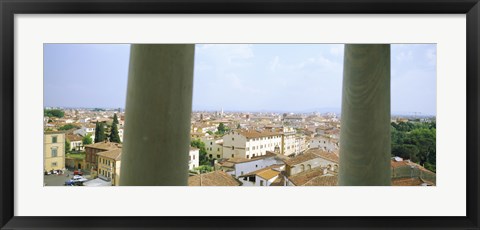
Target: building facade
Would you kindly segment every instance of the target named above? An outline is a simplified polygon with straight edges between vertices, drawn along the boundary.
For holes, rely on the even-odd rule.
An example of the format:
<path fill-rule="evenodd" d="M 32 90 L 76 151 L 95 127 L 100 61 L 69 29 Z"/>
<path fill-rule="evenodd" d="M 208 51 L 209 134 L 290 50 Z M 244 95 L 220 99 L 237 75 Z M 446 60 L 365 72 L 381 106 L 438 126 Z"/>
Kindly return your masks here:
<path fill-rule="evenodd" d="M 121 144 L 109 142 L 100 142 L 89 145 L 85 145 L 86 158 L 85 156 L 86 169 L 91 171 L 92 175 L 97 173 L 98 163 L 98 153 L 106 151 L 113 150 L 120 148 L 121 148 Z"/>
<path fill-rule="evenodd" d="M 223 157 L 223 139 L 216 139 L 210 136 L 209 136 L 201 138 L 201 139 L 205 144 L 205 149 L 207 153 L 207 157 L 211 159 L 218 159 Z"/>
<path fill-rule="evenodd" d="M 198 148 L 190 147 L 189 156 L 189 170 L 193 170 L 197 167 L 199 167 L 199 150 Z"/>
<path fill-rule="evenodd" d="M 275 152 L 279 153 L 281 151 L 282 141 L 282 134 L 275 132 L 243 131 L 233 131 L 223 136 L 223 158 L 245 158 L 249 159 L 253 157 L 265 155 L 267 151 Z"/>
<path fill-rule="evenodd" d="M 112 185 L 119 186 L 120 176 L 121 160 L 122 148 L 112 150 L 100 152 L 98 154 L 98 164 L 97 162 L 98 168 L 97 172 L 99 178 L 107 181 L 111 181 Z"/>
<path fill-rule="evenodd" d="M 44 135 L 44 171 L 59 170 L 65 170 L 65 134 L 62 132 L 54 131 L 52 132 L 45 132 Z"/>

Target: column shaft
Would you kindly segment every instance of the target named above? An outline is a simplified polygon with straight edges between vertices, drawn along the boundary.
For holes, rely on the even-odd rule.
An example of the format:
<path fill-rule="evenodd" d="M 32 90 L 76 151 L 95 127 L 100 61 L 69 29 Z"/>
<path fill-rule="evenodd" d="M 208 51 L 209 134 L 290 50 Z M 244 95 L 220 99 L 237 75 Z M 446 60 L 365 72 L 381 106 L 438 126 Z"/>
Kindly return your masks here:
<path fill-rule="evenodd" d="M 356 185 L 364 186 L 371 185 L 383 186 L 391 184 L 390 157 L 391 153 L 390 114 L 390 45 L 353 45 L 345 45 L 342 103 L 340 143 L 340 158 L 339 185 L 351 186 Z"/>
<path fill-rule="evenodd" d="M 180 45 L 152 45 L 136 44 L 131 46 L 125 117 L 125 128 L 121 167 L 120 186 L 166 186 L 187 185 L 188 175 L 188 169 L 190 120 L 192 101 L 194 54 L 194 44 Z"/>

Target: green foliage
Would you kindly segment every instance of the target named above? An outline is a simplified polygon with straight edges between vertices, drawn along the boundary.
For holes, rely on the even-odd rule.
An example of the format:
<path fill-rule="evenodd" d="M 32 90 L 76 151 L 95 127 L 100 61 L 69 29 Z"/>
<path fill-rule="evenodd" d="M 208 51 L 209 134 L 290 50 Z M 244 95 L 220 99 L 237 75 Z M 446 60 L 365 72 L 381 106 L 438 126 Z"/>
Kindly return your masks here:
<path fill-rule="evenodd" d="M 211 135 L 215 134 L 213 132 L 209 130 L 210 131 L 205 132 L 208 133 L 210 135 Z"/>
<path fill-rule="evenodd" d="M 226 129 L 225 125 L 222 123 L 220 123 L 217 129 L 218 130 L 217 132 L 218 134 L 222 134 L 223 135 L 225 133 Z"/>
<path fill-rule="evenodd" d="M 100 122 L 96 122 L 95 135 L 95 139 L 94 141 L 95 143 L 102 142 L 106 139 L 105 129 L 105 125 L 104 124 Z"/>
<path fill-rule="evenodd" d="M 241 127 L 241 125 L 239 124 L 237 124 L 237 129 L 240 129 Z"/>
<path fill-rule="evenodd" d="M 110 142 L 112 142 L 121 143 L 121 142 L 118 131 L 118 124 L 116 124 L 115 121 L 112 125 L 110 134 L 109 138 Z"/>
<path fill-rule="evenodd" d="M 65 152 L 70 152 L 70 149 L 71 145 L 69 140 L 67 139 L 65 139 Z"/>
<path fill-rule="evenodd" d="M 65 157 L 69 158 L 73 158 L 81 160 L 85 159 L 85 155 L 86 156 L 85 152 L 80 152 L 82 153 L 78 153 L 66 154 Z"/>
<path fill-rule="evenodd" d="M 55 117 L 60 118 L 64 117 L 64 112 L 63 110 L 55 109 L 50 110 L 46 109 L 48 110 L 44 110 L 44 116 L 51 117 Z"/>
<path fill-rule="evenodd" d="M 115 124 L 119 125 L 117 124 L 119 124 L 118 119 L 116 114 L 115 112 L 113 119 L 112 125 Z"/>
<path fill-rule="evenodd" d="M 402 122 L 398 124 L 392 123 L 391 124 L 392 155 L 401 157 L 412 161 L 419 164 L 432 171 L 435 172 L 436 168 L 436 122 Z"/>
<path fill-rule="evenodd" d="M 211 164 L 207 156 L 207 153 L 205 147 L 205 143 L 203 142 L 199 139 L 196 139 L 191 141 L 191 146 L 199 149 L 199 162 L 200 166 L 205 165 L 210 166 Z"/>
<path fill-rule="evenodd" d="M 414 162 L 418 162 L 418 156 L 419 150 L 417 147 L 417 146 L 409 144 L 403 144 L 399 145 L 397 144 L 392 146 L 392 155 L 401 157 L 401 158 L 405 159 L 409 159 Z"/>
<path fill-rule="evenodd" d="M 92 141 L 91 136 L 92 135 L 88 134 L 86 136 L 82 138 L 82 144 L 85 145 L 92 144 Z"/>
<path fill-rule="evenodd" d="M 74 129 L 74 128 L 78 129 L 80 127 L 71 124 L 67 124 L 57 129 L 62 130 L 67 130 Z"/>
<path fill-rule="evenodd" d="M 424 166 L 425 168 L 433 172 L 436 172 L 436 165 L 428 163 L 427 161 Z"/>
<path fill-rule="evenodd" d="M 200 166 L 195 168 L 195 170 L 196 170 L 200 173 L 206 173 L 214 171 L 214 168 L 212 166 L 206 165 L 202 165 Z"/>

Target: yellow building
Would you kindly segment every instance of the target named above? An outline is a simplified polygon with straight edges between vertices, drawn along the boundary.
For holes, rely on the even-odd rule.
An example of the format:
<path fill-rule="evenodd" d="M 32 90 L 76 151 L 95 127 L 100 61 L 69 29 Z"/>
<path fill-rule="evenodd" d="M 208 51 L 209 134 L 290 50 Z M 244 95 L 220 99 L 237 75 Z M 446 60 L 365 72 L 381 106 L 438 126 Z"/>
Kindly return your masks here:
<path fill-rule="evenodd" d="M 65 134 L 62 132 L 56 131 L 44 132 L 44 171 L 57 170 L 65 170 Z"/>
<path fill-rule="evenodd" d="M 117 186 L 119 185 L 120 177 L 121 156 L 122 150 L 121 148 L 117 149 L 116 149 L 97 153 L 98 157 L 98 177 L 102 179 L 107 181 L 111 181 L 112 185 Z"/>

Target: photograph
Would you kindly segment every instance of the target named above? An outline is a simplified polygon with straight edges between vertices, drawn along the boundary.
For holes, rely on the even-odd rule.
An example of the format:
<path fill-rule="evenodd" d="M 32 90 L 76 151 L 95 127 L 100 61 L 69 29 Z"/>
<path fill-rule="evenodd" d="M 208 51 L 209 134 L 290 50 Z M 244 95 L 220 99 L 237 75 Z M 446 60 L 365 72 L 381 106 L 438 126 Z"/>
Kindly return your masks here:
<path fill-rule="evenodd" d="M 82 43 L 44 43 L 43 51 L 43 173 L 43 186 L 326 186 L 436 186 L 437 49 L 436 43 L 355 44 L 313 43 L 134 44 Z"/>

